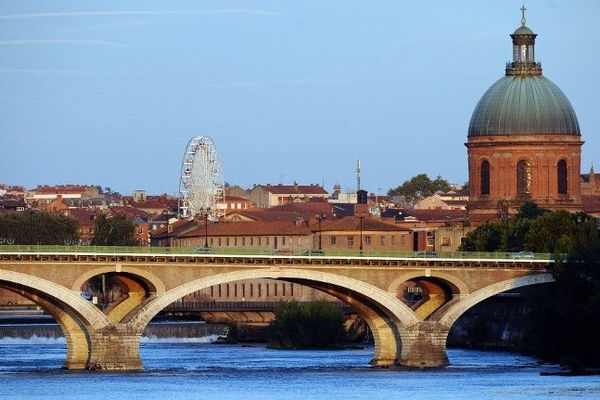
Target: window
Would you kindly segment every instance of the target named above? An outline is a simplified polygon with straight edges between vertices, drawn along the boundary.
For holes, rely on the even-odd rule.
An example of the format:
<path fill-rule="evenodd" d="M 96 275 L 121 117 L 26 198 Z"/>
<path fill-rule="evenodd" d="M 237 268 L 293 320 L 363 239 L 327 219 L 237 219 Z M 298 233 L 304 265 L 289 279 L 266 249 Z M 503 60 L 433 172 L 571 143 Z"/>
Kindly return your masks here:
<path fill-rule="evenodd" d="M 481 196 L 490 194 L 490 165 L 489 161 L 485 160 L 481 162 L 480 175 L 480 192 Z"/>
<path fill-rule="evenodd" d="M 347 236 L 347 244 L 350 248 L 351 247 L 354 245 L 354 237 L 352 236 Z"/>
<path fill-rule="evenodd" d="M 517 163 L 517 194 L 530 194 L 531 186 L 531 174 L 529 162 L 525 160 L 522 160 Z"/>
<path fill-rule="evenodd" d="M 330 244 L 332 245 L 336 245 L 336 236 L 331 236 L 330 239 Z"/>
<path fill-rule="evenodd" d="M 558 194 L 568 194 L 568 185 L 567 166 L 567 162 L 564 160 L 560 160 L 558 163 L 557 168 L 558 190 Z"/>
<path fill-rule="evenodd" d="M 386 244 L 385 236 L 381 236 L 380 238 L 381 244 L 381 246 L 385 246 Z"/>
<path fill-rule="evenodd" d="M 372 243 L 372 237 L 370 236 L 365 236 L 365 244 L 367 245 L 371 245 Z"/>
<path fill-rule="evenodd" d="M 452 245 L 452 241 L 450 237 L 442 237 L 441 242 L 441 246 L 450 246 Z"/>

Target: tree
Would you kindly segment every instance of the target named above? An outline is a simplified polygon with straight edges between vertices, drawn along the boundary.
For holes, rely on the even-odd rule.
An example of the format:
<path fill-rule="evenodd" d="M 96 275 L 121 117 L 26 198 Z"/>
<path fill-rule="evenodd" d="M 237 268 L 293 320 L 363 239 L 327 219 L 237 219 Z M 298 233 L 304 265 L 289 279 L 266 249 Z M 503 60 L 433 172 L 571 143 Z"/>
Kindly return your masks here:
<path fill-rule="evenodd" d="M 393 196 L 405 196 L 414 199 L 429 196 L 438 191 L 446 192 L 450 190 L 451 188 L 450 184 L 440 176 L 437 176 L 435 180 L 432 181 L 427 174 L 419 174 L 408 180 L 399 186 L 388 190 L 388 195 Z"/>
<path fill-rule="evenodd" d="M 0 214 L 0 237 L 7 239 L 15 244 L 28 245 L 38 244 L 45 245 L 64 245 L 65 243 L 77 241 L 79 238 L 77 221 L 69 217 L 59 214 L 54 214 L 43 212 L 35 212 L 9 212 Z"/>
<path fill-rule="evenodd" d="M 110 217 L 104 214 L 99 215 L 95 221 L 95 232 L 92 241 L 92 245 L 123 246 L 132 246 L 139 245 L 134 236 L 135 230 L 135 226 L 132 219 L 124 214 L 118 213 Z"/>
<path fill-rule="evenodd" d="M 279 303 L 275 311 L 275 320 L 270 323 L 267 332 L 271 347 L 290 348 L 314 348 L 337 347 L 347 341 L 343 315 L 339 308 L 332 304 L 322 300 L 309 303 L 300 303 L 296 301 Z"/>
<path fill-rule="evenodd" d="M 600 235 L 594 220 L 583 220 L 575 222 L 574 233 L 571 237 L 573 249 L 565 262 L 560 257 L 551 269 L 556 281 L 541 287 L 534 287 L 529 293 L 526 299 L 530 310 L 530 321 L 523 349 L 545 360 L 562 363 L 576 370 L 591 366 L 600 367 L 600 342 L 596 340 L 600 327 Z"/>

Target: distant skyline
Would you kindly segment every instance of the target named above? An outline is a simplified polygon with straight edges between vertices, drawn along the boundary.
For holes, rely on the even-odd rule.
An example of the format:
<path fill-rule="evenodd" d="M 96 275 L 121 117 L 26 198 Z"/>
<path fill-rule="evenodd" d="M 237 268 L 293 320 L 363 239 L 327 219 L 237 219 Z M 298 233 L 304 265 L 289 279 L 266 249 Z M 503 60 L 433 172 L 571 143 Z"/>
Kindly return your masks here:
<path fill-rule="evenodd" d="M 217 147 L 225 181 L 247 187 L 267 183 L 324 183 L 328 192 L 338 182 L 346 190 L 355 188 L 356 159 L 361 159 L 361 187 L 380 194 L 421 172 L 460 184 L 467 180 L 466 137 L 470 117 L 481 95 L 504 74 L 505 62 L 512 59 L 510 33 L 519 26 L 521 1 L 365 1 L 347 0 L 287 2 L 275 1 L 61 1 L 43 2 L 26 0 L 0 3 L 0 182 L 34 187 L 40 184 L 93 184 L 128 194 L 135 189 L 174 194 L 178 191 L 181 156 L 191 136 L 211 135 Z M 600 167 L 600 115 L 598 108 L 600 53 L 599 2 L 594 0 L 527 0 L 527 25 L 537 33 L 536 54 L 547 76 L 565 92 L 577 113 L 583 138 L 582 172 L 587 172 L 593 162 Z"/>

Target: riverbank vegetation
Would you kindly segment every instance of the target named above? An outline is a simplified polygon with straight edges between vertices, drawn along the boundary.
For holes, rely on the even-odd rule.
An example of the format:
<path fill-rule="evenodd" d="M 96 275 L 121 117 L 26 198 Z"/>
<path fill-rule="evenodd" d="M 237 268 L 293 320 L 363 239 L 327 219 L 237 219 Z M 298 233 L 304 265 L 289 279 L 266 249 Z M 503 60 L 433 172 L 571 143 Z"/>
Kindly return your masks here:
<path fill-rule="evenodd" d="M 318 301 L 307 303 L 302 303 L 295 301 L 280 303 L 275 310 L 275 320 L 271 322 L 267 330 L 267 335 L 269 342 L 269 347 L 276 348 L 335 348 L 344 346 L 347 341 L 347 336 L 344 325 L 344 316 L 340 309 L 333 304 L 325 301 Z"/>
<path fill-rule="evenodd" d="M 521 350 L 545 360 L 567 365 L 576 370 L 588 367 L 600 367 L 600 342 L 596 338 L 600 328 L 600 235 L 595 219 L 583 214 L 571 214 L 563 210 L 553 211 L 544 210 L 532 204 L 526 204 L 515 218 L 486 224 L 468 234 L 463 250 L 494 251 L 522 251 L 547 252 L 555 254 L 555 263 L 549 266 L 556 282 L 533 288 L 527 291 L 526 300 L 531 313 Z"/>
<path fill-rule="evenodd" d="M 0 238 L 4 239 L 4 244 L 27 245 L 35 245 L 39 244 L 50 245 L 63 245 L 68 242 L 73 242 L 79 239 L 78 228 L 78 222 L 74 219 L 60 214 L 56 214 L 44 212 L 7 212 L 5 213 L 0 213 Z"/>

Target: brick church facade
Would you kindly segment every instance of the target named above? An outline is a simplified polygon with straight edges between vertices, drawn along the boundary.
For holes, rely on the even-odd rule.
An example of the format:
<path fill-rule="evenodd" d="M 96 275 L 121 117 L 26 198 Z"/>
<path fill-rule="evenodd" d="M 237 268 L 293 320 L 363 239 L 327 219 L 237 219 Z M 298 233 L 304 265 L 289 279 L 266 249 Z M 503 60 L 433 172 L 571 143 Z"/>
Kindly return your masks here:
<path fill-rule="evenodd" d="M 513 61 L 507 64 L 504 76 L 491 86 L 478 103 L 472 116 L 468 132 L 469 198 L 468 212 L 470 220 L 475 222 L 504 218 L 515 213 L 524 202 L 534 202 L 542 207 L 552 209 L 566 209 L 573 212 L 582 211 L 581 186 L 581 149 L 582 143 L 579 124 L 575 112 L 568 99 L 557 85 L 543 76 L 541 64 L 535 61 L 535 40 L 537 35 L 527 27 L 523 8 L 523 16 L 520 27 L 511 35 L 513 46 Z"/>

